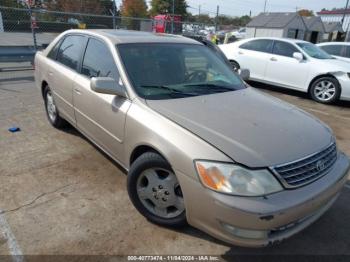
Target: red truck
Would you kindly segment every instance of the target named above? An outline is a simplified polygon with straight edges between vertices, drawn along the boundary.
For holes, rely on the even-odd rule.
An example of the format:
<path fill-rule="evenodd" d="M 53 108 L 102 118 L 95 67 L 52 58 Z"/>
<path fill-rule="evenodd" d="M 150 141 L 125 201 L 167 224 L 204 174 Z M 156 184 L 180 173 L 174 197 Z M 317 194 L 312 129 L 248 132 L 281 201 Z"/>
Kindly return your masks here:
<path fill-rule="evenodd" d="M 174 16 L 167 14 L 165 15 L 157 15 L 154 17 L 153 28 L 153 32 L 160 33 L 171 33 L 177 34 L 182 33 L 182 29 L 181 16 L 179 15 L 174 15 Z M 172 17 L 174 18 L 174 26 L 173 33 L 172 31 Z"/>

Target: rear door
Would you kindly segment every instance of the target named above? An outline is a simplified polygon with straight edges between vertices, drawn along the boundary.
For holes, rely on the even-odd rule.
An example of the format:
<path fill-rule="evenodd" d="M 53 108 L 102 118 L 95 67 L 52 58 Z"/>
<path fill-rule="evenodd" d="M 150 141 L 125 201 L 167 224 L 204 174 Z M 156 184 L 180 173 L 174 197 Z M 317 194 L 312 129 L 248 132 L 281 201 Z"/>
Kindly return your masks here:
<path fill-rule="evenodd" d="M 75 125 L 75 119 L 74 115 L 72 87 L 74 78 L 75 79 L 81 58 L 86 45 L 87 37 L 80 35 L 67 35 L 64 39 L 59 42 L 48 55 L 48 58 L 51 58 L 55 60 L 48 64 L 49 67 L 48 72 L 48 80 L 50 88 L 53 92 L 55 101 L 60 113 L 66 119 Z"/>
<path fill-rule="evenodd" d="M 279 85 L 296 89 L 304 90 L 307 81 L 309 70 L 309 64 L 307 60 L 299 61 L 293 57 L 293 52 L 301 52 L 297 47 L 290 43 L 282 41 L 274 41 L 273 50 L 272 54 L 269 55 L 265 77 L 266 81 Z"/>
<path fill-rule="evenodd" d="M 73 86 L 74 91 L 73 96 L 77 127 L 88 137 L 94 141 L 111 155 L 115 158 L 120 159 L 123 150 L 124 130 L 126 115 L 131 103 L 128 99 L 114 95 L 95 93 L 90 87 L 90 79 L 93 77 L 110 77 L 117 81 L 121 81 L 117 67 L 110 49 L 104 41 L 94 38 L 89 38 L 85 53 L 82 62 L 81 73 L 76 76 Z"/>
<path fill-rule="evenodd" d="M 238 50 L 237 61 L 240 65 L 241 68 L 245 68 L 250 70 L 250 78 L 253 80 L 265 80 L 265 72 L 269 57 L 271 56 L 273 41 L 268 39 L 258 39 L 256 40 L 252 40 L 244 43 L 239 46 Z"/>

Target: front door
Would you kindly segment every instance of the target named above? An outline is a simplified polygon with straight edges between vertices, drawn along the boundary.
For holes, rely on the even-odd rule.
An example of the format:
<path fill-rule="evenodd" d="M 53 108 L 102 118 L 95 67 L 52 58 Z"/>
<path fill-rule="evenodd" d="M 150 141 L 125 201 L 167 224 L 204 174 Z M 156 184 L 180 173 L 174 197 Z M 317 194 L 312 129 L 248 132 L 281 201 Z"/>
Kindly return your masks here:
<path fill-rule="evenodd" d="M 73 98 L 77 127 L 86 135 L 116 159 L 121 160 L 123 150 L 124 130 L 126 115 L 131 103 L 128 99 L 114 95 L 95 93 L 90 87 L 90 79 L 93 77 L 110 77 L 120 82 L 120 77 L 111 52 L 106 44 L 101 40 L 90 38 L 88 42 L 84 57 L 82 63 L 81 74 L 78 74 L 74 81 L 73 88 Z"/>
<path fill-rule="evenodd" d="M 307 81 L 309 70 L 309 64 L 306 60 L 302 61 L 299 61 L 293 57 L 293 53 L 300 52 L 295 46 L 289 43 L 281 41 L 275 41 L 274 44 L 272 53 L 269 57 L 265 76 L 267 81 L 274 84 L 286 87 L 290 87 L 294 89 L 305 90 L 305 84 Z"/>

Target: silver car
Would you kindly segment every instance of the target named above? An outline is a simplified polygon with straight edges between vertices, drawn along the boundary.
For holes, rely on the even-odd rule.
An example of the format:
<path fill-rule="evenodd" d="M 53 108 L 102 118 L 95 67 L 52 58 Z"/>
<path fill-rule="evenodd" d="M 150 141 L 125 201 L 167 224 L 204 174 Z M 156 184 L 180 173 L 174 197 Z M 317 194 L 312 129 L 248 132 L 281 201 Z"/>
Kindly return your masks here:
<path fill-rule="evenodd" d="M 38 52 L 35 58 L 35 76 L 36 84 L 43 97 L 49 121 L 54 127 L 61 128 L 68 122 L 128 171 L 127 187 L 130 198 L 138 211 L 150 221 L 165 226 L 179 227 L 189 224 L 229 243 L 246 246 L 264 246 L 284 239 L 298 232 L 316 220 L 334 203 L 347 179 L 349 160 L 337 147 L 332 131 L 318 120 L 297 108 L 249 87 L 230 67 L 225 59 L 215 47 L 180 36 L 116 30 L 70 30 L 60 35 L 42 52 Z"/>

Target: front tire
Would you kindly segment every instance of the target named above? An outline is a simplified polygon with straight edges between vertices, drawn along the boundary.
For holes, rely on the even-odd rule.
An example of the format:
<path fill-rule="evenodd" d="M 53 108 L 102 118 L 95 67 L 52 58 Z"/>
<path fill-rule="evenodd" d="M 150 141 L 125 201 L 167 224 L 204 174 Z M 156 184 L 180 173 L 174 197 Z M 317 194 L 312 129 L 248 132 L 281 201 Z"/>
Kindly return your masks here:
<path fill-rule="evenodd" d="M 44 93 L 45 108 L 46 110 L 47 117 L 51 125 L 55 127 L 56 128 L 60 129 L 64 128 L 67 124 L 67 123 L 64 119 L 60 117 L 57 107 L 55 103 L 51 89 L 47 86 L 46 86 L 43 93 Z"/>
<path fill-rule="evenodd" d="M 327 77 L 322 77 L 313 82 L 310 89 L 310 94 L 313 100 L 318 101 L 316 102 L 327 104 L 331 104 L 338 100 L 340 96 L 341 91 L 339 82 L 334 78 L 333 77 L 329 77 L 325 76 Z"/>
<path fill-rule="evenodd" d="M 164 226 L 177 227 L 181 227 L 187 224 L 184 201 L 181 189 L 178 181 L 168 162 L 158 154 L 153 152 L 147 152 L 138 157 L 132 164 L 128 174 L 127 187 L 129 196 L 136 209 L 151 222 Z"/>

